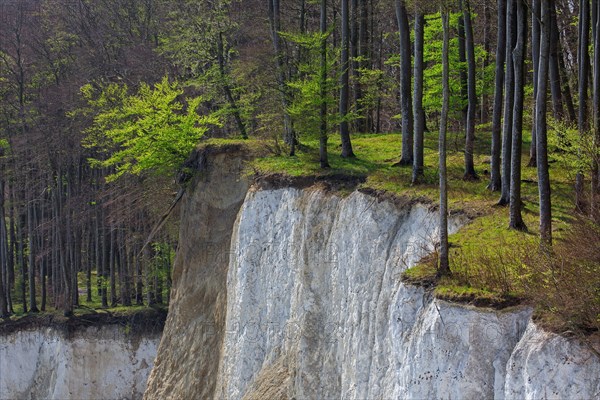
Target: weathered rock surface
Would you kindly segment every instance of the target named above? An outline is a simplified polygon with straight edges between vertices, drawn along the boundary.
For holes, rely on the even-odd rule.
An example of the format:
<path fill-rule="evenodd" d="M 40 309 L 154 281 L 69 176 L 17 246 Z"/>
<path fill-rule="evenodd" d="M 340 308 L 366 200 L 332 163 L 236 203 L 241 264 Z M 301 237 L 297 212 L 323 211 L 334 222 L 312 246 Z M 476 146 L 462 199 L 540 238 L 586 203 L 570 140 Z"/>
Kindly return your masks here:
<path fill-rule="evenodd" d="M 9 334 L 0 335 L 0 399 L 139 399 L 143 396 L 161 335 L 156 334 L 145 336 L 126 334 L 124 327 L 113 325 L 79 330 L 71 335 L 54 328 L 16 331 Z"/>
<path fill-rule="evenodd" d="M 195 188 L 188 193 L 182 214 L 180 250 L 176 262 L 172 303 L 157 361 L 145 395 L 146 399 L 181 398 L 248 399 L 377 399 L 400 398 L 481 399 L 600 398 L 600 361 L 589 350 L 574 341 L 543 332 L 531 322 L 531 310 L 525 307 L 495 311 L 453 304 L 432 298 L 425 290 L 400 283 L 400 273 L 432 249 L 438 238 L 437 213 L 425 205 L 398 199 L 392 201 L 356 191 L 344 197 L 318 187 L 253 186 L 246 192 L 249 183 L 238 175 L 242 159 L 228 155 L 229 161 L 217 158 L 205 168 Z M 461 221 L 451 218 L 451 230 L 457 230 Z"/>

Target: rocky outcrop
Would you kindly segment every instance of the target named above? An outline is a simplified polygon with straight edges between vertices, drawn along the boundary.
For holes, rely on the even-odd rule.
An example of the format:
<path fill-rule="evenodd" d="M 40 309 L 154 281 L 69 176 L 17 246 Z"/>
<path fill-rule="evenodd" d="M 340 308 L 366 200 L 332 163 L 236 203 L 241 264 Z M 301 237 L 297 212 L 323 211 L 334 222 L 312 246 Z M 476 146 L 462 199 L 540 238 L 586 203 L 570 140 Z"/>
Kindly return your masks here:
<path fill-rule="evenodd" d="M 187 191 L 182 200 L 182 214 L 180 228 L 180 241 L 173 269 L 173 284 L 168 315 L 154 368 L 149 379 L 145 399 L 202 399 L 212 397 L 217 379 L 218 368 L 221 357 L 220 352 L 223 343 L 227 297 L 227 273 L 229 261 L 229 251 L 234 223 L 250 183 L 243 173 L 246 152 L 239 148 L 230 148 L 226 153 L 210 147 L 198 153 L 193 166 L 199 173 L 189 182 Z"/>
<path fill-rule="evenodd" d="M 434 249 L 439 237 L 436 212 L 429 205 L 400 198 L 356 191 L 342 197 L 325 183 L 312 186 L 263 182 L 250 186 L 242 171 L 243 157 L 238 154 L 217 154 L 206 163 L 203 171 L 188 193 L 182 214 L 180 247 L 176 262 L 171 310 L 145 398 L 291 399 L 468 398 L 596 398 L 600 396 L 599 359 L 576 341 L 545 333 L 531 322 L 531 309 L 524 307 L 495 311 L 448 303 L 432 297 L 426 290 L 401 283 L 400 274 L 422 256 Z M 451 230 L 457 230 L 463 221 L 456 217 L 451 218 Z"/>

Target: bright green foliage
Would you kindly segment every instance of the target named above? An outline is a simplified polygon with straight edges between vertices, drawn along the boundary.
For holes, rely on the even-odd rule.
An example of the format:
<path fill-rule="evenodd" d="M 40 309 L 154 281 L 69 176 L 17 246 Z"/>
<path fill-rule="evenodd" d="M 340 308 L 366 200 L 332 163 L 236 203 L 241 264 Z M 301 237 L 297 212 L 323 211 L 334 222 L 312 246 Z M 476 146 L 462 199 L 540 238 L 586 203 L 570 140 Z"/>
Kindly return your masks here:
<path fill-rule="evenodd" d="M 423 106 L 427 113 L 437 112 L 441 111 L 442 91 L 441 79 L 442 71 L 441 57 L 442 47 L 442 24 L 440 14 L 427 15 L 427 21 L 424 32 L 424 60 L 426 67 L 424 73 L 424 91 Z M 455 34 L 450 43 L 449 53 L 450 69 L 450 110 L 461 111 L 466 105 L 466 99 L 461 98 L 461 88 L 460 71 L 466 71 L 466 62 L 459 62 L 458 39 Z M 480 68 L 487 54 L 482 45 L 475 45 L 475 57 L 477 65 L 477 97 L 481 96 L 481 90 L 485 87 L 488 95 L 493 94 L 494 66 L 492 62 L 486 69 Z M 463 13 L 450 13 L 450 26 L 454 27 L 458 26 L 458 21 Z M 473 15 L 474 20 L 477 15 Z"/>
<path fill-rule="evenodd" d="M 551 130 L 548 136 L 549 151 L 553 158 L 561 162 L 567 171 L 572 172 L 572 179 L 577 172 L 585 174 L 593 170 L 594 161 L 598 162 L 600 159 L 600 146 L 595 142 L 593 132 L 589 130 L 585 132 L 581 135 L 575 125 L 549 118 L 548 122 Z"/>
<path fill-rule="evenodd" d="M 292 102 L 287 110 L 294 121 L 295 128 L 300 135 L 316 136 L 319 132 L 320 126 L 321 86 L 320 69 L 320 48 L 322 40 L 326 40 L 330 33 L 323 35 L 318 32 L 309 34 L 282 34 L 286 39 L 299 45 L 307 50 L 307 61 L 299 65 L 299 74 L 297 79 L 287 83 L 292 90 Z M 327 96 L 324 101 L 327 103 L 329 112 L 327 114 L 329 128 L 340 121 L 336 106 L 336 100 L 333 94 L 337 87 L 337 78 L 329 74 L 325 84 Z M 338 57 L 328 48 L 327 71 L 333 71 Z M 347 118 L 352 119 L 354 114 L 348 113 Z"/>
<path fill-rule="evenodd" d="M 83 87 L 82 92 L 91 109 L 97 110 L 92 126 L 87 130 L 86 146 L 99 149 L 101 156 L 91 160 L 92 165 L 99 167 L 116 167 L 115 172 L 107 177 L 107 181 L 112 181 L 127 173 L 138 175 L 147 171 L 159 174 L 170 174 L 180 167 L 211 124 L 219 125 L 218 119 L 213 116 L 199 116 L 196 111 L 203 98 L 199 97 L 180 102 L 183 92 L 176 82 L 170 83 L 166 77 L 152 87 L 143 83 L 136 94 L 128 95 L 127 85 L 110 84 L 97 94 L 90 84 Z"/>

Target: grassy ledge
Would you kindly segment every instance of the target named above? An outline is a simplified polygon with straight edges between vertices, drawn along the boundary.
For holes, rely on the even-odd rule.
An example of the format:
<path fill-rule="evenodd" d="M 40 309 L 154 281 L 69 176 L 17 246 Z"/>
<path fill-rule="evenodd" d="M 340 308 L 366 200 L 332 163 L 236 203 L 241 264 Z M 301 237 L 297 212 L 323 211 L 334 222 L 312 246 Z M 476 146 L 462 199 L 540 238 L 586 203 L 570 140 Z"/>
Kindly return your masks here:
<path fill-rule="evenodd" d="M 530 134 L 525 130 L 522 157 L 522 184 L 523 218 L 528 230 L 523 232 L 508 229 L 508 208 L 496 206 L 500 194 L 490 192 L 487 188 L 489 177 L 489 154 L 491 136 L 487 127 L 480 127 L 477 136 L 475 152 L 475 166 L 480 179 L 476 181 L 463 181 L 463 134 L 455 132 L 449 134 L 448 163 L 450 212 L 468 215 L 470 222 L 450 237 L 452 276 L 439 281 L 435 279 L 435 257 L 405 272 L 403 278 L 406 282 L 426 286 L 435 286 L 434 292 L 437 297 L 450 301 L 500 309 L 525 302 L 534 306 L 539 317 L 554 321 L 552 329 L 558 331 L 575 326 L 585 326 L 597 331 L 600 321 L 600 298 L 599 293 L 590 293 L 586 302 L 593 304 L 583 315 L 576 310 L 582 299 L 575 301 L 561 298 L 567 291 L 576 297 L 577 276 L 568 279 L 563 275 L 565 287 L 556 284 L 555 263 L 541 259 L 537 254 L 539 247 L 537 169 L 528 167 Z M 353 150 L 357 157 L 348 159 L 340 157 L 341 145 L 337 135 L 330 136 L 328 146 L 330 169 L 320 170 L 318 159 L 318 139 L 303 137 L 299 152 L 293 157 L 277 152 L 253 160 L 251 167 L 255 174 L 283 174 L 293 177 L 357 176 L 365 179 L 357 188 L 382 191 L 413 199 L 422 199 L 436 204 L 439 198 L 437 132 L 428 132 L 425 137 L 425 178 L 423 184 L 411 185 L 411 167 L 396 166 L 401 154 L 401 136 L 397 134 L 352 135 Z M 573 170 L 560 163 L 560 158 L 550 154 L 550 168 L 552 191 L 553 234 L 555 239 L 555 248 L 560 248 L 572 233 L 575 222 L 573 184 L 575 177 Z M 600 275 L 600 268 L 597 263 L 588 268 L 587 273 Z"/>

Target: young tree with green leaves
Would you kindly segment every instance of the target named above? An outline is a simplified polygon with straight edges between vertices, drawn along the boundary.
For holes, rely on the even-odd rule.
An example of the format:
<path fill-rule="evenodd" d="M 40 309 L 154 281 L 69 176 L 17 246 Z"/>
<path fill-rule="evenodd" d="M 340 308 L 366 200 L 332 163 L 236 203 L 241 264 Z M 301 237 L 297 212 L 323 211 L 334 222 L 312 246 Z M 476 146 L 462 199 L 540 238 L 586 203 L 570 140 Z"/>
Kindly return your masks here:
<path fill-rule="evenodd" d="M 213 115 L 205 116 L 198 115 L 197 110 L 202 100 L 200 97 L 182 100 L 183 91 L 177 82 L 170 82 L 166 77 L 152 87 L 143 83 L 135 94 L 129 95 L 127 85 L 110 84 L 98 93 L 89 85 L 82 87 L 82 93 L 92 110 L 100 110 L 93 116 L 93 124 L 87 131 L 86 146 L 95 148 L 104 156 L 92 160 L 92 165 L 104 168 L 115 168 L 114 172 L 107 177 L 107 181 L 113 181 L 126 173 L 137 175 L 148 172 L 159 174 L 174 174 L 181 166 L 211 125 L 220 125 L 219 119 Z"/>

